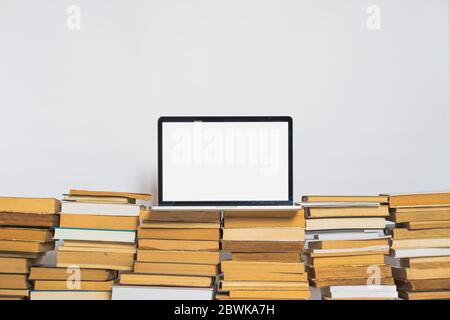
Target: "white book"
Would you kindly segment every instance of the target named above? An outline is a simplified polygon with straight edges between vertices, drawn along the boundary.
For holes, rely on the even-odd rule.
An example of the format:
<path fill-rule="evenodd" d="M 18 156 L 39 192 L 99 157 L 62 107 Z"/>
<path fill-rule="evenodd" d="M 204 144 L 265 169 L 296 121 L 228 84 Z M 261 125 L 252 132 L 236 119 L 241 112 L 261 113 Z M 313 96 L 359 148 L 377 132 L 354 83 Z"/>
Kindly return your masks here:
<path fill-rule="evenodd" d="M 322 207 L 336 208 L 355 207 L 380 207 L 380 203 L 372 202 L 300 202 L 298 204 L 305 208 Z"/>
<path fill-rule="evenodd" d="M 351 291 L 356 292 L 377 291 L 375 292 L 397 292 L 397 289 L 395 285 L 361 285 L 359 286 L 330 286 L 329 291 L 330 292 L 332 293 L 347 292 Z"/>
<path fill-rule="evenodd" d="M 392 249 L 391 252 L 390 256 L 396 258 L 419 257 L 445 256 L 450 256 L 450 248 L 418 248 L 416 249 Z"/>
<path fill-rule="evenodd" d="M 121 242 L 134 243 L 136 236 L 136 231 L 120 230 L 113 230 L 91 229 L 64 228 L 55 228 L 54 239 L 63 240 L 74 240 L 97 241 Z"/>
<path fill-rule="evenodd" d="M 214 288 L 192 288 L 170 287 L 161 287 L 139 286 L 126 286 L 114 285 L 112 291 L 112 300 L 213 300 L 214 294 Z"/>
<path fill-rule="evenodd" d="M 139 216 L 141 208 L 141 205 L 129 204 L 116 204 L 94 203 L 89 203 L 65 201 L 66 202 L 62 202 L 61 213 L 66 214 L 96 215 L 123 216 Z"/>
<path fill-rule="evenodd" d="M 370 290 L 364 291 L 347 291 L 343 292 L 331 293 L 331 298 L 349 299 L 352 298 L 360 299 L 365 298 L 377 298 L 390 299 L 394 299 L 398 298 L 398 294 L 395 290 L 395 292 L 387 292 L 373 291 L 369 289 Z"/>

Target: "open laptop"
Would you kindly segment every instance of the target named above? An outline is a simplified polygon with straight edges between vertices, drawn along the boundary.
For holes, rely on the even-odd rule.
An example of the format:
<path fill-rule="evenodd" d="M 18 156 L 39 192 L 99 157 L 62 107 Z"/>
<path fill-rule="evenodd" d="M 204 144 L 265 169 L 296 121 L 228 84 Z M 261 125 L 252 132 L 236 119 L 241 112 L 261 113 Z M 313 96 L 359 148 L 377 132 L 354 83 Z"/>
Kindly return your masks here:
<path fill-rule="evenodd" d="M 228 117 L 161 117 L 158 122 L 158 192 L 159 208 L 154 206 L 153 210 L 199 210 L 262 210 L 293 211 L 298 209 L 293 203 L 293 163 L 292 118 L 283 116 L 265 117 Z"/>

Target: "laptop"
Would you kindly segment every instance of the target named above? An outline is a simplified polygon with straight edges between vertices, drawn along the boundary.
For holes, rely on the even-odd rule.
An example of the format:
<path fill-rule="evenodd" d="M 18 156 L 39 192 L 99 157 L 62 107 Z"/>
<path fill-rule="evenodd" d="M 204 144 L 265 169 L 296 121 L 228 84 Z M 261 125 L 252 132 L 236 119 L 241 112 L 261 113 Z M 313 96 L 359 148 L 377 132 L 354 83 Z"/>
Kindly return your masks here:
<path fill-rule="evenodd" d="M 285 116 L 235 117 L 225 116 L 223 117 L 161 117 L 158 121 L 158 201 L 159 207 L 153 207 L 153 210 L 252 210 L 256 209 L 260 210 L 294 211 L 300 208 L 293 205 L 293 163 L 292 118 Z"/>

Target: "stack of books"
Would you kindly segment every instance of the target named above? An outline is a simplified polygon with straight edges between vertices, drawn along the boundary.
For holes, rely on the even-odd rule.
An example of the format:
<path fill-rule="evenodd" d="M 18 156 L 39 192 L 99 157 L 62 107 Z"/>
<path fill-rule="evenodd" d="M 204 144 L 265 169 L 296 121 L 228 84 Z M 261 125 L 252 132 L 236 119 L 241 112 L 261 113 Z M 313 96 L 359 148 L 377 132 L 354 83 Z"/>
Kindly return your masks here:
<path fill-rule="evenodd" d="M 105 283 L 92 285 L 88 284 L 92 288 L 110 288 L 106 290 L 80 290 L 73 286 L 65 287 L 63 282 L 50 285 L 46 284 L 46 288 L 53 286 L 54 290 L 45 290 L 45 292 L 38 292 L 42 285 L 38 286 L 31 295 L 33 299 L 52 299 L 56 297 L 72 297 L 82 299 L 89 299 L 93 297 L 107 299 L 111 298 L 111 287 L 110 283 L 112 271 L 128 271 L 133 269 L 133 264 L 136 251 L 136 232 L 139 222 L 139 216 L 142 206 L 135 201 L 149 201 L 151 196 L 146 194 L 99 191 L 77 190 L 70 190 L 69 194 L 65 196 L 61 206 L 60 225 L 55 231 L 55 239 L 63 240 L 64 244 L 57 249 L 56 260 L 56 267 L 61 269 L 45 270 L 54 273 L 64 274 L 64 267 L 68 271 L 78 269 L 81 276 L 80 280 L 82 286 L 84 281 L 91 281 L 89 277 L 84 279 L 82 275 L 91 274 L 84 269 L 101 269 L 97 272 L 109 273 Z M 45 277 L 36 280 L 53 280 Z"/>
<path fill-rule="evenodd" d="M 387 196 L 303 196 L 302 201 L 306 215 L 307 245 L 305 252 L 305 259 L 311 286 L 319 289 L 323 299 L 397 299 L 398 295 L 392 276 L 391 267 L 385 264 L 384 258 L 389 252 L 389 245 L 390 237 L 386 234 L 385 230 L 389 213 Z"/>
<path fill-rule="evenodd" d="M 112 287 L 117 277 L 117 271 L 100 269 L 80 269 L 75 266 L 68 268 L 61 268 L 46 266 L 31 267 L 29 280 L 33 282 L 34 289 L 30 294 L 31 300 L 110 300 Z"/>
<path fill-rule="evenodd" d="M 142 222 L 138 232 L 138 246 L 137 257 L 134 267 L 134 272 L 120 274 L 120 285 L 113 287 L 113 299 L 124 300 L 132 299 L 183 300 L 187 299 L 202 300 L 209 300 L 213 298 L 220 257 L 219 247 L 220 233 L 220 211 L 191 211 L 187 210 L 167 211 L 162 208 L 153 208 L 141 215 Z"/>
<path fill-rule="evenodd" d="M 222 279 L 219 283 L 219 291 L 216 298 L 220 300 L 263 299 L 309 299 L 310 295 L 307 276 L 304 264 L 301 260 L 301 254 L 304 247 L 305 223 L 303 210 L 296 209 L 295 211 L 224 211 L 224 219 L 222 249 L 226 254 L 231 255 L 230 259 L 221 262 Z"/>
<path fill-rule="evenodd" d="M 420 299 L 450 299 L 450 193 L 428 193 L 424 194 L 414 194 L 392 195 L 388 198 L 391 210 L 391 219 L 397 223 L 392 232 L 391 254 L 388 259 L 393 268 L 393 273 L 399 293 L 400 298 L 413 300 Z"/>
<path fill-rule="evenodd" d="M 52 227 L 57 226 L 59 217 L 58 214 L 60 210 L 60 203 L 57 199 L 39 198 L 18 198 L 0 197 L 0 299 L 28 299 L 31 285 L 28 280 L 29 266 L 39 263 L 40 258 L 48 252 L 54 249 L 53 232 Z"/>

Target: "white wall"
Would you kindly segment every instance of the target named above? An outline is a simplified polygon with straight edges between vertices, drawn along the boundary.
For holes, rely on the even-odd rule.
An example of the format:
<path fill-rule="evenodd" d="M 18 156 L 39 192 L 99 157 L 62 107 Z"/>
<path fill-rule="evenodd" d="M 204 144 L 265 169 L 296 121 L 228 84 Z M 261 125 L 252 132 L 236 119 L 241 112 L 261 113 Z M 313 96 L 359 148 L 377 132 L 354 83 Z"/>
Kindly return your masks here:
<path fill-rule="evenodd" d="M 201 0 L 38 0 L 0 0 L 0 195 L 57 196 L 71 188 L 84 188 L 156 192 L 156 120 L 161 115 L 290 115 L 294 118 L 295 138 L 295 197 L 308 193 L 372 193 L 400 191 L 450 189 L 450 129 L 447 0 L 233 0 L 223 1 Z M 371 31 L 366 28 L 366 7 L 378 4 L 382 11 L 381 30 Z M 66 9 L 71 3 L 81 7 L 81 31 L 70 31 L 66 26 Z"/>

